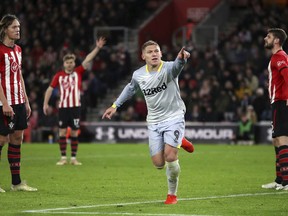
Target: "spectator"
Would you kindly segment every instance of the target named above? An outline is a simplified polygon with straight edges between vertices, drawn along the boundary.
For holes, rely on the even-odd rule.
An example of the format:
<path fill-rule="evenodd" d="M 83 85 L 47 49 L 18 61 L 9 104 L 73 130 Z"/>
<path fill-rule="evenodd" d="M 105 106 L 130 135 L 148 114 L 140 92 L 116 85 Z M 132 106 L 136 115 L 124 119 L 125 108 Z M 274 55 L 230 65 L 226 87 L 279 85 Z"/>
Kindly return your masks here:
<path fill-rule="evenodd" d="M 147 112 L 147 108 L 144 98 L 142 96 L 138 96 L 137 95 L 136 100 L 134 107 L 135 111 L 136 112 L 138 117 L 137 120 L 141 121 L 145 121 L 146 120 Z"/>
<path fill-rule="evenodd" d="M 264 110 L 268 108 L 266 107 L 269 107 L 269 100 L 268 102 L 267 97 L 264 96 L 264 92 L 263 88 L 258 88 L 256 91 L 256 95 L 252 101 L 252 105 L 254 109 L 258 120 L 266 120 L 263 116 Z"/>
<path fill-rule="evenodd" d="M 246 77 L 245 77 L 248 88 L 254 93 L 258 87 L 259 85 L 259 81 L 258 77 L 254 74 L 252 68 L 248 67 L 245 72 Z"/>
<path fill-rule="evenodd" d="M 251 119 L 250 120 L 246 111 L 245 111 L 240 114 L 240 120 L 238 123 L 238 128 L 236 133 L 233 138 L 234 143 L 239 144 L 250 144 L 248 145 L 254 144 L 254 125 Z"/>

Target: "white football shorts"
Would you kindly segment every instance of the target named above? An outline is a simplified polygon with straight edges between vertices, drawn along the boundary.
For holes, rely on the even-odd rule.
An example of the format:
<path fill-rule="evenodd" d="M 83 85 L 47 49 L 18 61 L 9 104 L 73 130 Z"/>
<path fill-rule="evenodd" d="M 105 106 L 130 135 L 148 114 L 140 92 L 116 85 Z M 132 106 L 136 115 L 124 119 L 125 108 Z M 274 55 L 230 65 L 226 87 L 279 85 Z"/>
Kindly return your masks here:
<path fill-rule="evenodd" d="M 176 119 L 170 120 L 155 124 L 148 124 L 149 144 L 150 155 L 153 156 L 159 152 L 164 150 L 165 144 L 167 144 L 176 148 L 180 148 L 184 135 L 185 129 L 185 121 L 183 116 L 182 118 L 178 118 Z"/>

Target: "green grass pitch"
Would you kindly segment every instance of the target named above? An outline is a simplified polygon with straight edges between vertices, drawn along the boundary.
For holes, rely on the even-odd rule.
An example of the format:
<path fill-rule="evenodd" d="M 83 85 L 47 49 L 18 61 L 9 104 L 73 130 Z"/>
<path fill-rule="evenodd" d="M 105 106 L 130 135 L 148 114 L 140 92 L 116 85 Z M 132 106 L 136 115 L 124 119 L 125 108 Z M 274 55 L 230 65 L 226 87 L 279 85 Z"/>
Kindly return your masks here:
<path fill-rule="evenodd" d="M 60 158 L 58 144 L 23 144 L 22 148 L 21 175 L 23 180 L 27 180 L 28 184 L 38 188 L 39 192 L 13 192 L 9 191 L 11 179 L 7 159 L 7 145 L 3 148 L 0 164 L 0 186 L 8 192 L 0 194 L 0 215 L 30 216 L 43 215 L 93 215 L 180 216 L 228 215 L 279 216 L 288 214 L 288 192 L 262 189 L 261 184 L 271 182 L 274 177 L 274 150 L 271 145 L 241 146 L 196 144 L 194 153 L 190 154 L 181 149 L 179 155 L 181 170 L 178 192 L 178 205 L 164 205 L 167 189 L 165 170 L 158 170 L 153 167 L 146 144 L 81 144 L 79 146 L 78 160 L 82 162 L 83 166 L 55 166 L 56 162 Z"/>

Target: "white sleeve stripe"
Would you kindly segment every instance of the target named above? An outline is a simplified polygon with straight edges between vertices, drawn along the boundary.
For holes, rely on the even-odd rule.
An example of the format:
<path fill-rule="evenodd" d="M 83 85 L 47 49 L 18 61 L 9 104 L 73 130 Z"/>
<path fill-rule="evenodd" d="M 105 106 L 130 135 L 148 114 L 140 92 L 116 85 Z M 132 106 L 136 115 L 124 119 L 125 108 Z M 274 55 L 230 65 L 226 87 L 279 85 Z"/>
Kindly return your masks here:
<path fill-rule="evenodd" d="M 11 99 L 12 101 L 11 94 L 10 79 L 10 63 L 8 55 L 5 52 L 4 56 L 5 54 L 5 77 L 6 93 L 6 98 L 8 102 L 9 105 L 11 105 Z"/>

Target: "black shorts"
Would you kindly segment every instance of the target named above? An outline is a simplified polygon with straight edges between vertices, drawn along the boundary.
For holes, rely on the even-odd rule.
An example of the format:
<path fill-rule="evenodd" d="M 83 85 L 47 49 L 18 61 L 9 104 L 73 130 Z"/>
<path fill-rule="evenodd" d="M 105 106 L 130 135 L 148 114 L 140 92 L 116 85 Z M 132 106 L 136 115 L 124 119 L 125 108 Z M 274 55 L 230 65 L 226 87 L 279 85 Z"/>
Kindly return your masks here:
<path fill-rule="evenodd" d="M 79 107 L 74 107 L 72 108 L 59 108 L 59 128 L 65 128 L 69 127 L 74 130 L 76 130 L 80 128 L 80 122 L 81 108 Z"/>
<path fill-rule="evenodd" d="M 7 136 L 7 135 L 12 133 L 16 130 L 23 130 L 27 128 L 27 114 L 25 104 L 20 104 L 16 105 L 12 105 L 11 107 L 12 107 L 15 114 L 13 118 L 9 117 L 4 115 L 3 112 L 2 106 L 0 106 L 0 135 Z"/>
<path fill-rule="evenodd" d="M 277 101 L 272 104 L 272 138 L 275 138 L 281 136 L 288 136 L 288 110 L 287 101 Z"/>

